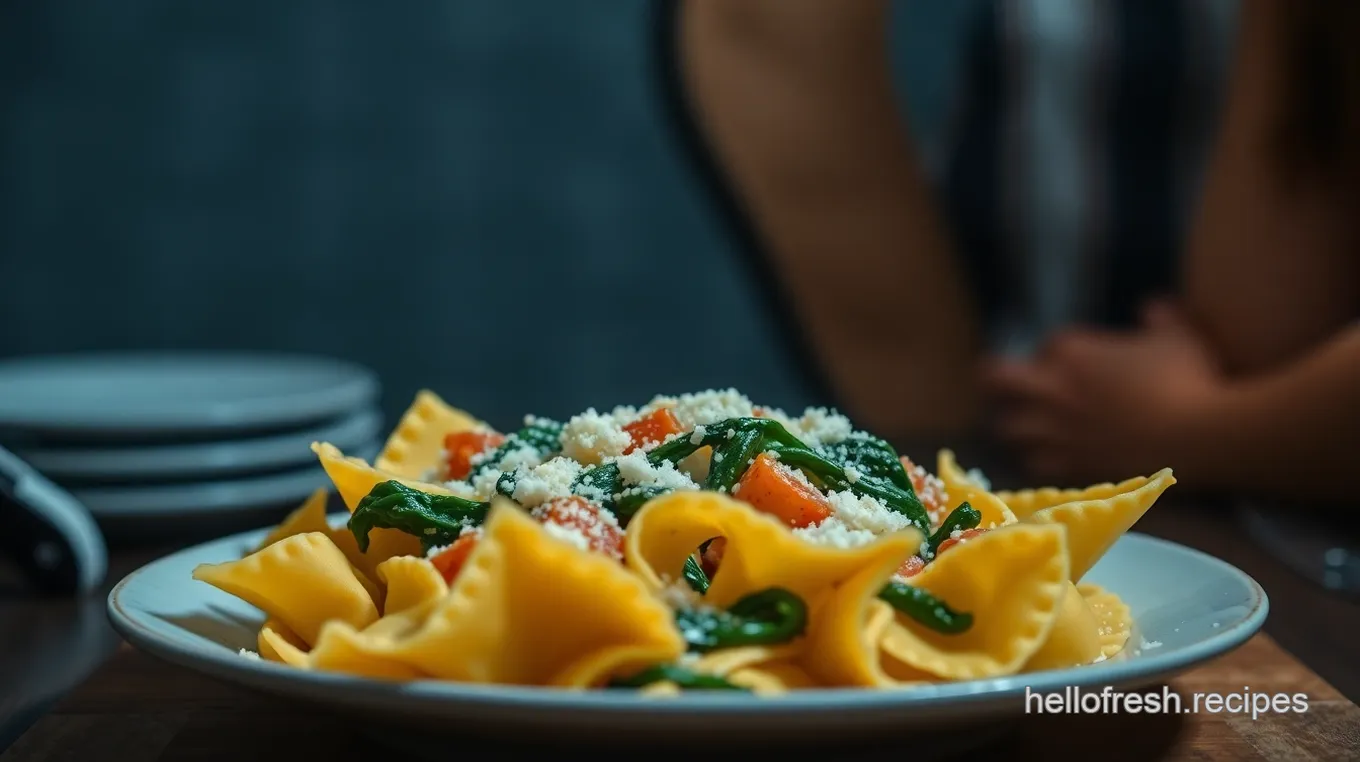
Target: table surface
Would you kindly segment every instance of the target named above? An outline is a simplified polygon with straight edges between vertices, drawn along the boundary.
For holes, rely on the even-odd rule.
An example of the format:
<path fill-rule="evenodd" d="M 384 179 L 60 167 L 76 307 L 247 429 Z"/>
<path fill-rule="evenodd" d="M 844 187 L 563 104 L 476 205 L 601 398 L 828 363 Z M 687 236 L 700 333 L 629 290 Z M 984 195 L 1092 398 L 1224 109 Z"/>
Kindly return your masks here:
<path fill-rule="evenodd" d="M 176 547 L 200 541 L 183 538 L 179 542 L 113 552 L 105 589 L 82 600 L 40 600 L 10 595 L 0 601 L 0 762 L 54 759 L 187 760 L 295 759 L 297 755 L 338 760 L 394 756 L 341 721 L 311 708 L 240 689 L 161 662 L 124 645 L 108 624 L 103 603 L 109 588 L 125 574 Z M 1311 701 L 1307 713 L 1264 714 L 1256 718 L 1235 714 L 1030 716 L 1003 739 L 1008 759 L 1044 759 L 1057 752 L 1099 751 L 1099 759 L 1178 760 L 1323 760 L 1360 759 L 1360 710 L 1352 702 L 1360 698 L 1360 652 L 1353 635 L 1360 630 L 1360 603 L 1340 596 L 1299 575 L 1254 543 L 1228 509 L 1201 500 L 1176 498 L 1169 492 L 1134 529 L 1203 550 L 1253 575 L 1269 596 L 1271 609 L 1264 632 L 1234 652 L 1172 680 L 1171 687 L 1187 696 L 1196 692 L 1305 692 Z"/>

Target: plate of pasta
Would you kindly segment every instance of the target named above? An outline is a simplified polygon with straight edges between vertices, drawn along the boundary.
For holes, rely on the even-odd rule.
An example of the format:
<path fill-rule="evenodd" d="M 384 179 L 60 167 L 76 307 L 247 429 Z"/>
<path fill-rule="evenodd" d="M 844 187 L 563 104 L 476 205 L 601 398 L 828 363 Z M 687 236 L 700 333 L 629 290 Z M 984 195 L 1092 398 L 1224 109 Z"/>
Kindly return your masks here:
<path fill-rule="evenodd" d="M 311 447 L 330 481 L 277 525 L 180 550 L 129 575 L 109 595 L 110 620 L 129 642 L 167 660 L 226 680 L 324 705 L 437 728 L 445 719 L 557 731 L 783 733 L 787 739 L 835 728 L 903 732 L 942 720 L 1021 712 L 1026 694 L 1078 686 L 1144 686 L 1230 651 L 1260 629 L 1269 608 L 1264 593 L 1251 578 L 1217 558 L 1130 530 L 1176 481 L 1171 469 L 1085 487 L 998 491 L 944 449 L 928 470 L 832 410 L 813 408 L 796 415 L 754 404 L 737 390 L 709 390 L 555 420 L 530 415 L 513 433 L 498 431 L 429 391 L 421 391 L 371 463 L 321 441 Z M 333 493 L 347 510 L 327 515 Z"/>

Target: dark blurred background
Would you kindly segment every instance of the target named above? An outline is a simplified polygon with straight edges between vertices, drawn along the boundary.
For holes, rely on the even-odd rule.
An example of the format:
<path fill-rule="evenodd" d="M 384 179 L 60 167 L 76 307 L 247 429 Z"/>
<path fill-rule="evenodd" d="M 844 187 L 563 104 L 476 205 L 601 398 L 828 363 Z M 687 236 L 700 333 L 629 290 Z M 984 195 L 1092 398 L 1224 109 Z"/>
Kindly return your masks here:
<path fill-rule="evenodd" d="M 7 3 L 0 10 L 0 167 L 0 356 L 67 351 L 188 348 L 301 351 L 348 358 L 381 371 L 384 413 L 395 418 L 421 386 L 505 426 L 528 410 L 552 415 L 714 386 L 735 386 L 760 401 L 793 409 L 829 401 L 798 362 L 793 342 L 682 151 L 658 84 L 653 4 L 588 1 L 565 3 L 170 2 L 166 0 Z M 969 2 L 897 4 L 893 39 L 901 92 L 926 151 L 935 146 L 959 64 L 959 41 L 984 4 Z"/>
<path fill-rule="evenodd" d="M 673 392 L 732 385 L 773 404 L 798 407 L 814 396 L 777 336 L 779 328 L 683 161 L 657 101 L 647 3 L 287 2 L 182 3 L 165 0 L 6 3 L 0 10 L 0 76 L 4 76 L 0 152 L 0 356 L 84 350 L 190 348 L 300 351 L 348 358 L 380 370 L 385 414 L 395 418 L 421 386 L 505 426 L 528 411 L 555 415 Z"/>

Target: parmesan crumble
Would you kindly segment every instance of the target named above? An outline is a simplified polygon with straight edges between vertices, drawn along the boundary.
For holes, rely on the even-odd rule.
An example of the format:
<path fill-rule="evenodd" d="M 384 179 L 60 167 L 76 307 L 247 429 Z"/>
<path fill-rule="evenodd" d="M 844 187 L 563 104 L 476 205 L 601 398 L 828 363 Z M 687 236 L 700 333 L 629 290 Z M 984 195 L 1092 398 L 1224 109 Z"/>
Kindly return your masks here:
<path fill-rule="evenodd" d="M 849 527 L 838 517 L 832 516 L 815 525 L 793 529 L 793 533 L 814 544 L 838 548 L 853 548 L 872 543 L 877 537 L 872 531 Z"/>
<path fill-rule="evenodd" d="M 826 408 L 808 408 L 796 423 L 796 429 L 792 432 L 812 448 L 839 443 L 849 438 L 854 432 L 852 424 L 846 417 Z"/>
<path fill-rule="evenodd" d="M 652 465 L 645 452 L 638 450 L 626 455 L 611 459 L 612 463 L 618 467 L 622 481 L 627 485 L 639 487 L 656 487 L 675 490 L 699 490 L 699 485 L 669 461 L 663 461 L 658 465 Z"/>
<path fill-rule="evenodd" d="M 548 534 L 554 538 L 572 545 L 581 550 L 590 550 L 590 539 L 577 528 L 563 526 L 552 522 L 544 522 L 542 525 Z"/>
<path fill-rule="evenodd" d="M 540 505 L 530 513 L 541 522 L 550 536 L 584 550 L 608 549 L 609 555 L 617 560 L 622 560 L 622 555 L 610 540 L 623 533 L 613 513 L 603 508 L 590 508 L 577 501 L 554 505 L 549 515 L 546 505 Z"/>
<path fill-rule="evenodd" d="M 906 516 L 889 509 L 876 499 L 868 496 L 858 496 L 848 491 L 832 491 L 827 494 L 834 516 L 850 528 L 862 530 L 878 535 L 895 532 L 914 526 Z"/>
<path fill-rule="evenodd" d="M 514 501 L 529 509 L 558 498 L 568 497 L 572 495 L 572 484 L 584 469 L 578 462 L 566 457 L 556 457 L 531 469 L 517 468 L 515 488 L 511 496 Z"/>
<path fill-rule="evenodd" d="M 721 390 L 709 390 L 672 397 L 659 395 L 640 411 L 638 415 L 646 415 L 659 409 L 668 408 L 687 432 L 699 425 L 711 425 L 730 418 L 754 416 L 755 408 L 750 399 L 733 388 Z"/>
<path fill-rule="evenodd" d="M 560 441 L 563 454 L 583 464 L 594 465 L 600 463 L 605 457 L 621 455 L 632 442 L 631 436 L 623 429 L 621 420 L 612 413 L 601 415 L 593 407 L 582 413 L 572 417 L 563 428 Z"/>

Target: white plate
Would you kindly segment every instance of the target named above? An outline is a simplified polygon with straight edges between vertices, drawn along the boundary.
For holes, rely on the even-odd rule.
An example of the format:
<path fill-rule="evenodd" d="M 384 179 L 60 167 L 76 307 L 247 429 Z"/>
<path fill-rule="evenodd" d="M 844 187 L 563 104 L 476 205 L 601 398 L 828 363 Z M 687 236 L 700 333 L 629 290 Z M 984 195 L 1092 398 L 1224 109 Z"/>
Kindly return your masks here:
<path fill-rule="evenodd" d="M 1094 666 L 986 680 L 948 683 L 893 692 L 850 689 L 802 691 L 769 698 L 713 691 L 647 699 L 627 691 L 576 691 L 422 681 L 399 684 L 329 673 L 310 672 L 240 656 L 237 649 L 253 649 L 262 614 L 247 603 L 190 577 L 195 565 L 237 559 L 264 535 L 264 530 L 219 539 L 160 559 L 124 578 L 108 596 L 111 623 L 132 644 L 169 661 L 221 679 L 363 717 L 363 724 L 394 723 L 405 728 L 385 736 L 416 751 L 446 755 L 464 733 L 508 733 L 507 738 L 532 738 L 546 742 L 646 735 L 652 749 L 694 739 L 790 743 L 889 735 L 912 740 L 913 750 L 946 725 L 1024 715 L 1026 687 L 1036 692 L 1061 691 L 1068 686 L 1123 689 L 1147 686 L 1236 648 L 1262 627 L 1269 606 L 1261 586 L 1236 568 L 1200 552 L 1134 532 L 1122 537 L 1085 579 L 1117 592 L 1130 607 L 1137 622 L 1126 653 Z M 1141 638 L 1161 644 L 1140 651 Z"/>
<path fill-rule="evenodd" d="M 98 518 L 155 518 L 165 516 L 222 514 L 299 503 L 319 487 L 328 486 L 330 482 L 320 465 L 281 473 L 227 480 L 178 484 L 102 487 L 68 490 Z M 378 449 L 376 444 L 370 443 L 360 450 L 366 453 Z"/>
<path fill-rule="evenodd" d="M 374 409 L 365 409 L 339 420 L 314 428 L 261 437 L 200 443 L 98 448 L 15 448 L 14 453 L 38 471 L 57 481 L 65 479 L 139 481 L 163 479 L 208 478 L 275 470 L 316 462 L 310 446 L 313 441 L 331 442 L 345 452 L 370 445 L 381 431 L 382 415 Z"/>
<path fill-rule="evenodd" d="M 0 362 L 0 427 L 35 435 L 97 437 L 216 433 L 280 428 L 310 423 L 349 412 L 373 402 L 379 389 L 375 374 L 365 368 L 332 359 L 288 355 L 185 352 L 50 356 L 19 358 Z"/>

